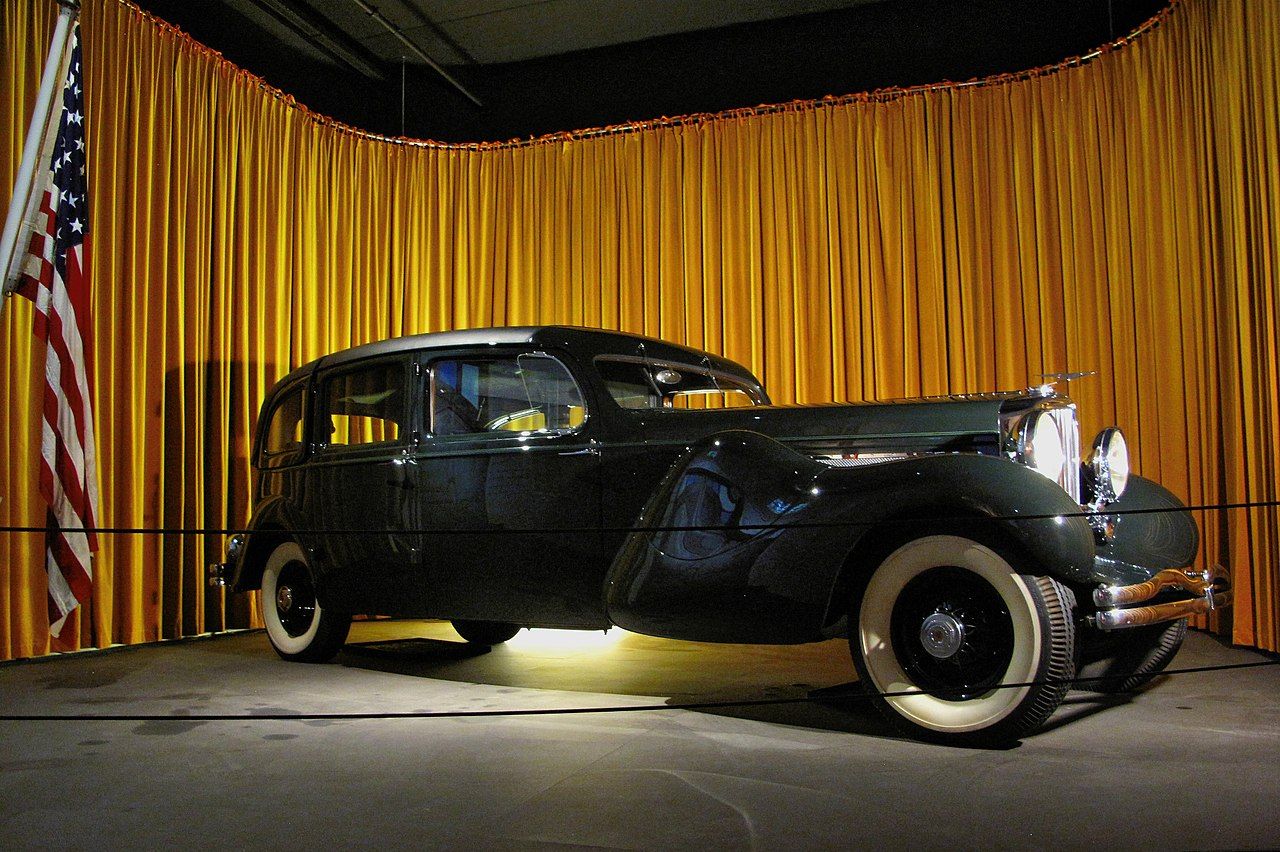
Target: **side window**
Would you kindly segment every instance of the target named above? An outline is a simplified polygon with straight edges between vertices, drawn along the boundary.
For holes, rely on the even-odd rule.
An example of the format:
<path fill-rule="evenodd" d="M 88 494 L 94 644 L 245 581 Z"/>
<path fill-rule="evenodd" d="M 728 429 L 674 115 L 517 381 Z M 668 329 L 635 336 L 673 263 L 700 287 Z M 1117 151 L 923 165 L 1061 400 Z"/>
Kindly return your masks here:
<path fill-rule="evenodd" d="M 662 407 L 662 398 L 657 392 L 648 370 L 643 364 L 602 359 L 597 359 L 596 365 L 607 390 L 620 407 L 634 410 L 657 409 Z"/>
<path fill-rule="evenodd" d="M 292 463 L 302 456 L 303 448 L 303 391 L 304 385 L 300 383 L 282 397 L 270 411 L 262 448 L 262 466 L 269 468 L 279 467 Z"/>
<path fill-rule="evenodd" d="M 501 435 L 516 432 L 540 433 L 573 431 L 585 420 L 585 408 L 579 388 L 566 368 L 556 359 L 542 355 L 523 355 L 509 358 L 479 358 L 436 361 L 432 366 L 430 413 L 433 433 L 438 436 L 463 435 Z"/>
<path fill-rule="evenodd" d="M 747 407 L 763 404 L 766 400 L 757 391 L 728 376 L 712 374 L 701 368 L 658 363 L 646 364 L 601 356 L 594 362 L 607 390 L 620 407 L 634 410 L 657 409 L 700 410 Z"/>
<path fill-rule="evenodd" d="M 406 416 L 406 372 L 404 363 L 397 361 L 380 363 L 332 376 L 325 381 L 321 392 L 323 415 L 320 421 L 321 434 L 318 438 L 332 447 L 345 447 L 398 442 L 405 430 Z"/>

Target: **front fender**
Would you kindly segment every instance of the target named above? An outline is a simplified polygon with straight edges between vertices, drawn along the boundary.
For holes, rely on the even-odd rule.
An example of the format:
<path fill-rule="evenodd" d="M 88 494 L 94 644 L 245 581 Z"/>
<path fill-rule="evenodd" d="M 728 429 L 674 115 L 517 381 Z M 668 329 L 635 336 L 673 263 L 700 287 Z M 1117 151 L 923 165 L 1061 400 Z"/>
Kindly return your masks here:
<path fill-rule="evenodd" d="M 1093 534 L 1078 505 L 1054 483 L 1015 462 L 977 455 L 935 455 L 851 468 L 831 468 L 756 432 L 731 431 L 712 436 L 693 446 L 673 467 L 648 503 L 609 569 L 605 602 L 612 622 L 640 633 L 706 641 L 781 643 L 819 640 L 830 602 L 850 558 L 870 536 L 915 537 L 934 524 L 963 522 L 975 537 L 1009 544 L 1033 571 L 1077 583 L 1096 581 Z M 850 570 L 871 571 L 875 565 L 854 566 Z"/>
<path fill-rule="evenodd" d="M 1130 476 L 1126 490 L 1119 500 L 1106 507 L 1113 533 L 1108 542 L 1097 551 L 1098 572 L 1106 577 L 1103 582 L 1114 585 L 1124 585 L 1143 582 L 1165 569 L 1190 566 L 1199 552 L 1199 530 L 1191 514 L 1177 497 L 1157 483 L 1139 476 Z"/>

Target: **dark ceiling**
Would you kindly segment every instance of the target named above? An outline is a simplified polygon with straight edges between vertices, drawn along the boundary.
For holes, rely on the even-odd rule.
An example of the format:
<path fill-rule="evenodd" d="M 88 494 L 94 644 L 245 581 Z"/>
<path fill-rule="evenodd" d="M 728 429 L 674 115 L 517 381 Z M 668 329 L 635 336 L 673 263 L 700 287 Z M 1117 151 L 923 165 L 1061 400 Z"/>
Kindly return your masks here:
<path fill-rule="evenodd" d="M 707 0 L 676 2 L 655 0 L 356 0 L 218 0 L 223 6 L 249 18 L 284 40 L 316 45 L 329 35 L 386 64 L 398 64 L 402 58 L 413 64 L 428 64 L 415 51 L 420 50 L 439 65 L 508 63 L 749 22 L 770 20 L 856 6 L 880 0 Z M 346 62 L 338 50 L 330 57 Z"/>
<path fill-rule="evenodd" d="M 506 139 L 653 118 L 986 75 L 1050 64 L 1085 52 L 1129 32 L 1165 5 L 1163 0 L 688 0 L 157 0 L 135 1 L 318 112 L 378 133 L 451 141 Z"/>

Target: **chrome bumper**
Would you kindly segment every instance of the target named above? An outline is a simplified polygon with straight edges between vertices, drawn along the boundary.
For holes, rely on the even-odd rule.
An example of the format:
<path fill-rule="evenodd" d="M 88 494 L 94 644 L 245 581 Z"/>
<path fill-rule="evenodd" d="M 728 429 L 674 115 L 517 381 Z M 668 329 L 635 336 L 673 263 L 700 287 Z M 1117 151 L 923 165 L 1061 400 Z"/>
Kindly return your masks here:
<path fill-rule="evenodd" d="M 230 578 L 233 570 L 231 565 L 224 563 L 211 563 L 206 565 L 206 576 L 209 587 L 224 587 L 230 585 Z"/>
<path fill-rule="evenodd" d="M 1125 586 L 1103 586 L 1093 592 L 1093 601 L 1099 610 L 1094 617 L 1095 625 L 1103 631 L 1134 627 L 1174 620 L 1192 615 L 1206 613 L 1231 603 L 1232 593 L 1224 571 L 1216 567 L 1202 572 L 1179 569 L 1168 569 L 1160 572 L 1146 582 Z M 1157 604 L 1138 606 L 1168 590 L 1189 593 L 1193 597 Z"/>
<path fill-rule="evenodd" d="M 225 587 L 230 586 L 234 578 L 236 564 L 243 551 L 246 537 L 242 534 L 235 534 L 229 538 L 226 548 L 226 561 L 219 563 L 211 563 L 206 566 L 206 574 L 208 585 L 212 587 Z"/>

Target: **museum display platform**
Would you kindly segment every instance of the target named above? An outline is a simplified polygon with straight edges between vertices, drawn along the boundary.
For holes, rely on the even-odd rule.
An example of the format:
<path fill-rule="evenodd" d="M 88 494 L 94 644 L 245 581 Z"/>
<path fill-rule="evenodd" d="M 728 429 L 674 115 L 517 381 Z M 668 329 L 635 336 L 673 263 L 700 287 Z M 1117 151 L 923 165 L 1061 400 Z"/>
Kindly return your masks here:
<path fill-rule="evenodd" d="M 585 634 L 530 630 L 491 650 L 461 644 L 448 624 L 416 621 L 359 622 L 333 665 L 285 664 L 257 632 L 0 665 L 0 844 L 9 847 L 188 848 L 271 847 L 642 848 L 982 847 L 1273 848 L 1279 845 L 1280 665 L 1164 676 L 1137 694 L 1115 697 L 1073 691 L 1043 731 L 1007 749 L 947 748 L 899 738 L 847 685 L 854 671 L 843 641 L 792 647 L 729 646 L 667 641 L 619 632 Z M 1193 632 L 1171 668 L 1266 662 L 1272 658 Z"/>

